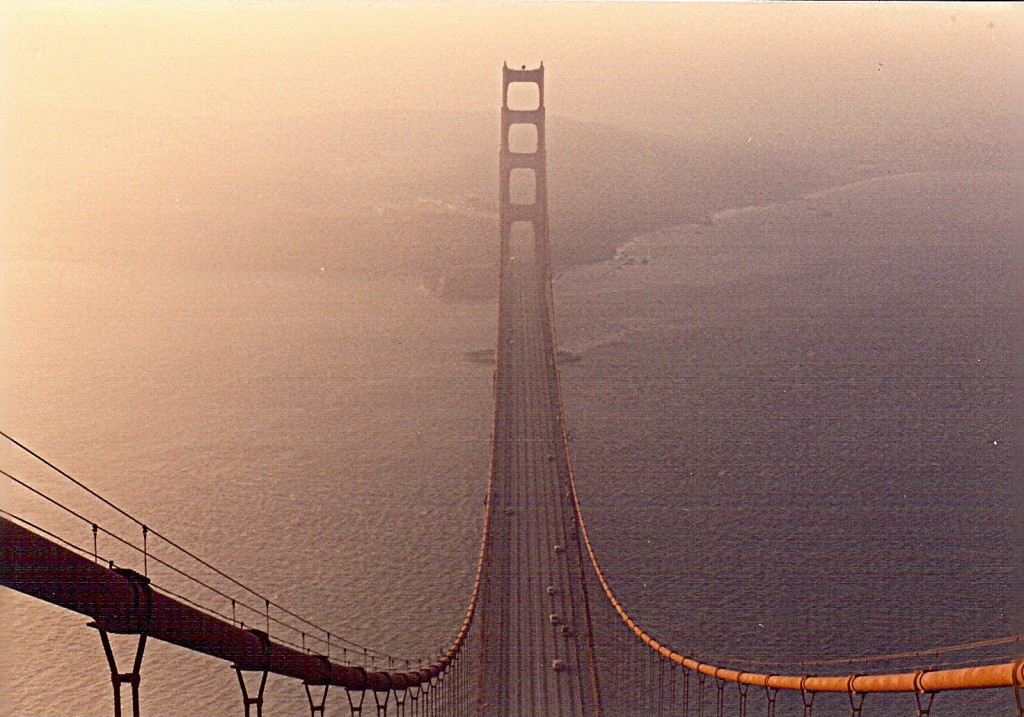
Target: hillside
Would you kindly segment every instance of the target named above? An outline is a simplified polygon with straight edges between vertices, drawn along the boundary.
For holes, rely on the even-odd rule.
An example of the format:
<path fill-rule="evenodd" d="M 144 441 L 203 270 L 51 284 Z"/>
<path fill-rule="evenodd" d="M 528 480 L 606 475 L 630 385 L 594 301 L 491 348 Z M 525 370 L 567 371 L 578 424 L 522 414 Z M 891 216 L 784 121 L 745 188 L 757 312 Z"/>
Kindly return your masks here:
<path fill-rule="evenodd" d="M 67 141 L 89 149 L 70 155 L 57 148 L 27 147 L 16 153 L 7 177 L 12 199 L 5 219 L 13 252 L 93 259 L 214 263 L 300 270 L 334 270 L 371 275 L 396 272 L 421 277 L 429 286 L 465 284 L 461 277 L 485 277 L 494 260 L 498 139 L 498 114 L 359 113 L 342 111 L 295 117 L 220 117 L 178 118 L 160 123 L 151 118 L 114 115 L 90 118 L 83 135 Z M 706 222 L 713 213 L 731 207 L 782 200 L 887 172 L 915 170 L 949 162 L 948 148 L 885 153 L 883 148 L 778 148 L 751 142 L 726 146 L 700 145 L 665 136 L 551 117 L 548 123 L 550 207 L 556 266 L 561 268 L 604 260 L 630 236 L 689 222 Z"/>

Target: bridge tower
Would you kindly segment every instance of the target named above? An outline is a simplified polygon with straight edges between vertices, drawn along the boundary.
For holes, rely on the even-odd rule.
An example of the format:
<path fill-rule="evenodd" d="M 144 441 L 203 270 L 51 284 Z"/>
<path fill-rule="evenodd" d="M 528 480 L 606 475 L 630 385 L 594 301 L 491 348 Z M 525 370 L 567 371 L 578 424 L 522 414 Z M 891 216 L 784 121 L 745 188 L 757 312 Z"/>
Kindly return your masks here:
<path fill-rule="evenodd" d="M 543 64 L 535 69 L 512 69 L 503 67 L 499 192 L 501 249 L 497 361 L 494 380 L 495 405 L 486 538 L 481 562 L 478 622 L 481 670 L 477 717 L 600 717 L 600 698 L 581 533 L 574 499 L 570 464 L 562 417 L 551 306 Z M 532 83 L 536 88 L 535 105 L 523 107 L 514 101 L 518 83 Z M 532 228 L 532 261 L 525 260 L 526 247 L 520 245 L 519 229 Z M 515 133 L 533 130 L 536 146 L 522 147 Z M 518 191 L 520 181 L 533 175 L 532 197 Z"/>
<path fill-rule="evenodd" d="M 543 61 L 537 69 L 513 69 L 504 64 L 503 69 L 502 112 L 502 134 L 500 155 L 499 210 L 502 261 L 506 260 L 509 255 L 513 226 L 515 222 L 530 222 L 533 232 L 533 251 L 536 262 L 543 267 L 549 266 L 550 248 L 548 229 L 548 216 L 544 92 L 544 68 Z M 512 172 L 518 169 L 531 170 L 534 177 L 534 200 L 532 204 L 514 203 L 511 196 Z M 509 86 L 514 83 L 534 83 L 537 87 L 537 106 L 532 108 L 509 108 Z M 536 145 L 533 152 L 512 151 L 510 140 L 512 126 L 521 124 L 534 126 L 536 133 Z"/>

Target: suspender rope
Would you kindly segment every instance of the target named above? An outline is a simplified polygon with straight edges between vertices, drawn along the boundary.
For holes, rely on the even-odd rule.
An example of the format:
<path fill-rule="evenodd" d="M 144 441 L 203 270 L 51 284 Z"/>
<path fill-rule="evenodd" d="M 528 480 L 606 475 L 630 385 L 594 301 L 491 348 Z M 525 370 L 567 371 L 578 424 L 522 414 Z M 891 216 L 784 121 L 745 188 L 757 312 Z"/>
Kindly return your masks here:
<path fill-rule="evenodd" d="M 664 717 L 664 701 L 665 695 L 664 686 L 664 681 L 665 663 L 664 659 L 659 656 L 658 661 L 659 668 L 658 681 L 658 698 L 657 713 L 658 717 Z"/>
<path fill-rule="evenodd" d="M 669 690 L 669 713 L 674 715 L 675 711 L 676 694 L 677 690 L 676 691 L 677 666 L 675 662 L 671 662 L 670 665 Z"/>
<path fill-rule="evenodd" d="M 683 673 L 683 717 L 689 717 L 690 677 L 691 670 L 684 666 L 682 671 Z"/>
<path fill-rule="evenodd" d="M 352 696 L 353 691 L 346 689 L 346 694 L 350 709 L 350 713 L 351 717 L 360 717 L 365 697 L 365 690 L 359 690 L 359 699 L 357 703 Z"/>
<path fill-rule="evenodd" d="M 915 673 L 914 680 L 914 691 L 917 708 L 917 717 L 929 717 L 935 694 L 934 692 L 925 692 L 923 685 L 923 678 L 927 671 L 925 670 L 920 670 Z M 927 695 L 927 699 L 923 698 Z"/>
<path fill-rule="evenodd" d="M 767 705 L 766 713 L 767 717 L 775 717 L 775 711 L 776 699 L 778 692 L 778 688 L 774 688 L 770 686 L 771 679 L 775 675 L 769 675 L 765 681 L 766 707 Z"/>
<path fill-rule="evenodd" d="M 746 717 L 746 705 L 747 693 L 749 688 L 749 684 L 745 684 L 741 682 L 739 677 L 737 677 L 737 684 L 739 699 L 739 717 Z M 742 676 L 743 672 L 739 674 Z"/>
<path fill-rule="evenodd" d="M 716 669 L 715 680 L 716 680 L 717 696 L 716 702 L 717 706 L 716 713 L 717 717 L 724 717 L 724 688 L 726 684 L 725 680 L 719 677 Z"/>
<path fill-rule="evenodd" d="M 802 713 L 803 717 L 812 717 L 813 704 L 816 693 L 812 692 L 808 692 L 805 688 L 806 681 L 811 676 L 804 676 L 801 680 L 800 685 L 800 689 L 803 707 Z"/>
<path fill-rule="evenodd" d="M 854 683 L 858 676 L 857 674 L 849 678 L 847 685 L 847 691 L 851 712 L 851 717 L 861 717 L 865 697 L 867 693 L 857 693 L 854 688 Z"/>
<path fill-rule="evenodd" d="M 383 701 L 381 701 L 380 692 L 375 690 L 373 692 L 378 717 L 386 717 L 391 692 L 391 688 L 389 687 L 385 690 L 383 690 L 384 696 Z"/>
<path fill-rule="evenodd" d="M 706 676 L 704 673 L 697 671 L 698 687 L 697 717 L 703 717 L 703 710 Z"/>

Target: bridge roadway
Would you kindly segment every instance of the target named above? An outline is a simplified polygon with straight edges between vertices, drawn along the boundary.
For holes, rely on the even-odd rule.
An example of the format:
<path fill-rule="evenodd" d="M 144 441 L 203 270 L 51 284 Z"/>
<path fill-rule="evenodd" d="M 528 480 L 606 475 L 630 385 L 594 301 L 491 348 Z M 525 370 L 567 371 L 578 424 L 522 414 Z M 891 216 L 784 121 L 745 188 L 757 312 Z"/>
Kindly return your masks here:
<path fill-rule="evenodd" d="M 479 612 L 481 630 L 482 684 L 490 687 L 479 690 L 480 713 L 492 717 L 560 717 L 597 715 L 600 711 L 588 601 L 584 579 L 584 555 L 570 484 L 568 453 L 564 440 L 546 276 L 542 266 L 521 255 L 514 259 L 504 257 L 499 325 L 495 423 L 491 476 L 491 524 L 481 585 Z"/>

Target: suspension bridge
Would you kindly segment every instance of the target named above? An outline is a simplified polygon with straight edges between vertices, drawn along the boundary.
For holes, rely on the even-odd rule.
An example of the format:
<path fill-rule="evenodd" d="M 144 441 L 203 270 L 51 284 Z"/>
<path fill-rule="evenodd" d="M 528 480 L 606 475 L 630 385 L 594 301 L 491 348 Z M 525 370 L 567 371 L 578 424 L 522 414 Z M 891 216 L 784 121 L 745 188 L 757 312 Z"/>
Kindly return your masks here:
<path fill-rule="evenodd" d="M 829 674 L 784 670 L 793 663 L 707 660 L 656 640 L 625 610 L 601 567 L 580 508 L 564 424 L 553 315 L 546 165 L 544 66 L 533 69 L 504 67 L 499 189 L 500 281 L 491 458 L 477 570 L 463 621 L 449 647 L 432 659 L 404 660 L 353 642 L 281 605 L 208 562 L 96 492 L 11 435 L 1 432 L 3 439 L 136 526 L 136 538 L 99 525 L 34 484 L 5 470 L 0 473 L 34 496 L 56 506 L 92 529 L 92 546 L 6 510 L 0 512 L 0 585 L 88 617 L 104 648 L 114 692 L 113 712 L 122 715 L 122 688 L 129 690 L 131 715 L 140 715 L 141 670 L 149 638 L 224 660 L 236 672 L 245 716 L 262 715 L 268 673 L 293 678 L 304 686 L 311 717 L 324 716 L 330 687 L 341 688 L 344 708 L 352 715 L 435 717 L 595 717 L 599 715 L 675 715 L 774 714 L 780 692 L 798 696 L 793 705 L 807 717 L 822 693 L 842 697 L 848 714 L 858 717 L 872 693 L 904 693 L 917 716 L 930 715 L 936 695 L 949 691 L 1006 690 L 1008 711 L 1024 716 L 1024 662 L 1016 651 L 999 659 L 941 661 L 942 656 L 982 649 L 1019 650 L 1021 635 L 896 654 L 855 657 L 812 663 Z M 151 561 L 206 592 L 205 601 L 153 582 L 147 575 Z M 139 562 L 132 570 L 105 559 L 97 550 L 100 535 L 133 551 Z M 516 82 L 536 85 L 537 106 L 526 109 L 509 108 L 509 87 Z M 513 151 L 509 140 L 514 125 L 532 126 L 537 141 L 530 151 Z M 111 645 L 111 634 L 135 640 L 131 665 L 118 664 Z M 513 173 L 529 174 L 533 195 L 528 202 L 513 201 Z M 899 671 L 871 672 L 870 666 L 901 660 L 911 666 Z"/>

